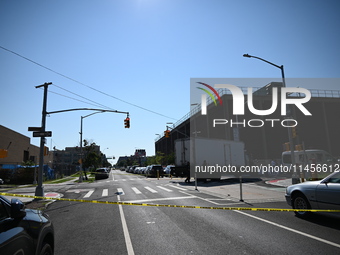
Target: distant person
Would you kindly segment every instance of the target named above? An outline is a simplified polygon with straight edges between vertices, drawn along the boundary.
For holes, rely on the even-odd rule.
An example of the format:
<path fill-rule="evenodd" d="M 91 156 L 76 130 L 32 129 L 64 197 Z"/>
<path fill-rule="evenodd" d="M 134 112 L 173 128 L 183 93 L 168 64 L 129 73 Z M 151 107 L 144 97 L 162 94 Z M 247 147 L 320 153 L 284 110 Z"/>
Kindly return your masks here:
<path fill-rule="evenodd" d="M 271 162 L 271 166 L 273 166 L 273 167 L 277 165 L 277 162 L 273 159 Z"/>
<path fill-rule="evenodd" d="M 186 168 L 185 173 L 187 177 L 185 180 L 185 183 L 190 183 L 190 177 L 191 179 L 190 174 L 190 168 L 189 163 Z"/>

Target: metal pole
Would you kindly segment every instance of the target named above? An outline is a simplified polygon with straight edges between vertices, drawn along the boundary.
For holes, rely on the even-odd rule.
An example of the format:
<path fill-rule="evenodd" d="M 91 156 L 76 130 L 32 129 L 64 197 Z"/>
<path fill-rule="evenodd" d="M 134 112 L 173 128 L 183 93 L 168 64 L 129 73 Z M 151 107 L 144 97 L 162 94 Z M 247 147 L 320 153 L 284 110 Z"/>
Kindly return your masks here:
<path fill-rule="evenodd" d="M 244 202 L 243 197 L 242 182 L 242 176 L 239 177 L 240 185 L 240 200 L 238 201 L 243 202 Z"/>
<path fill-rule="evenodd" d="M 82 153 L 82 134 L 83 130 L 82 132 L 83 128 L 83 118 L 81 115 L 81 123 L 80 138 L 80 169 L 79 182 L 80 184 L 83 180 L 82 175 L 83 170 L 82 167 L 83 154 Z"/>
<path fill-rule="evenodd" d="M 295 166 L 295 155 L 294 153 L 295 149 L 294 142 L 293 138 L 292 127 L 289 127 L 288 130 L 288 134 L 290 147 L 291 155 L 291 163 L 294 168 Z M 284 69 L 283 65 L 280 66 L 282 77 L 283 87 L 286 87 L 285 80 Z M 295 171 L 292 176 L 292 184 L 294 184 L 298 183 L 298 176 L 297 178 Z M 290 108 L 288 109 L 289 115 L 293 117 L 293 110 L 291 106 L 286 106 Z"/>
<path fill-rule="evenodd" d="M 292 127 L 289 127 L 288 130 L 288 134 L 290 147 L 291 155 L 291 163 L 295 170 L 295 164 L 294 145 L 292 130 Z M 281 73 L 282 77 L 283 87 L 286 87 L 285 80 L 284 70 L 284 66 L 283 65 L 279 66 L 273 63 L 261 58 L 247 54 L 244 54 L 243 57 L 254 58 L 258 59 L 274 66 L 281 69 Z M 294 171 L 292 178 L 292 184 L 298 183 L 297 182 L 296 174 Z M 289 107 L 289 114 L 292 115 L 293 111 L 293 107 Z"/>
<path fill-rule="evenodd" d="M 40 153 L 39 164 L 38 181 L 38 185 L 36 188 L 35 192 L 35 196 L 44 196 L 43 179 L 43 173 L 44 155 L 44 151 L 45 137 L 41 137 L 40 144 Z M 41 132 L 45 132 L 46 124 L 46 113 L 47 101 L 47 97 L 48 85 L 50 85 L 53 83 L 45 83 L 42 85 L 36 86 L 36 88 L 44 87 L 43 110 L 42 108 L 42 119 Z"/>

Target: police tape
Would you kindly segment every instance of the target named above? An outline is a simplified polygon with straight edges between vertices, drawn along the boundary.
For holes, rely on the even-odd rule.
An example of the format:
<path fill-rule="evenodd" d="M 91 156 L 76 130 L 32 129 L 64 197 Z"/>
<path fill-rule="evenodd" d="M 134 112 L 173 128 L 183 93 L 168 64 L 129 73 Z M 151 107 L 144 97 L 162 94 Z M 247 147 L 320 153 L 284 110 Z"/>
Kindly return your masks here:
<path fill-rule="evenodd" d="M 0 193 L 0 195 L 5 196 L 22 197 L 27 198 L 31 198 L 43 200 L 55 200 L 73 202 L 91 203 L 98 204 L 124 205 L 137 206 L 161 207 L 178 208 L 202 209 L 223 210 L 247 211 L 266 211 L 289 212 L 340 212 L 340 210 L 316 209 L 295 209 L 273 208 L 260 208 L 238 207 L 218 207 L 200 206 L 178 205 L 156 204 L 139 203 L 123 202 L 113 202 L 109 201 L 89 200 L 80 199 L 58 198 L 53 197 L 35 196 L 27 195 L 8 193 Z"/>

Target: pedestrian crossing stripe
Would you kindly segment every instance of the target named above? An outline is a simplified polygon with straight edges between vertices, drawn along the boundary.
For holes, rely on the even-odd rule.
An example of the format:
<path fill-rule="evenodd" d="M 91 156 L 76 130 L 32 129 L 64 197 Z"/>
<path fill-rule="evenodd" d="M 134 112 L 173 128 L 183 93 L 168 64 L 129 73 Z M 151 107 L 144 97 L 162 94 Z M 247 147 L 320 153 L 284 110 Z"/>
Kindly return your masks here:
<path fill-rule="evenodd" d="M 168 192 L 172 192 L 172 190 L 166 188 L 161 186 L 156 186 L 159 188 L 164 190 Z"/>
<path fill-rule="evenodd" d="M 91 196 L 94 191 L 95 190 L 91 190 L 83 197 L 86 198 L 87 198 Z"/>
<path fill-rule="evenodd" d="M 108 189 L 103 189 L 102 194 L 102 196 L 108 196 Z"/>
<path fill-rule="evenodd" d="M 47 200 L 55 200 L 73 202 L 93 203 L 96 204 L 119 205 L 141 206 L 158 207 L 184 208 L 193 209 L 201 209 L 224 210 L 248 211 L 265 211 L 288 212 L 340 212 L 340 210 L 333 210 L 311 209 L 295 209 L 273 208 L 260 208 L 238 207 L 214 207 L 198 206 L 178 205 L 156 204 L 137 203 L 125 202 L 115 202 L 96 200 L 73 199 L 63 198 L 58 198 L 39 196 L 34 196 L 18 194 L 8 193 L 0 193 L 0 195 L 4 196 L 8 196 L 21 197 L 38 199 Z"/>
<path fill-rule="evenodd" d="M 117 194 L 120 195 L 125 195 L 124 191 L 122 190 L 124 189 L 118 188 L 117 189 Z"/>
<path fill-rule="evenodd" d="M 136 187 L 132 187 L 132 190 L 137 194 L 141 194 L 143 193 L 139 191 Z"/>
<path fill-rule="evenodd" d="M 149 187 L 145 187 L 145 189 L 146 189 L 152 193 L 159 193 L 157 191 Z"/>

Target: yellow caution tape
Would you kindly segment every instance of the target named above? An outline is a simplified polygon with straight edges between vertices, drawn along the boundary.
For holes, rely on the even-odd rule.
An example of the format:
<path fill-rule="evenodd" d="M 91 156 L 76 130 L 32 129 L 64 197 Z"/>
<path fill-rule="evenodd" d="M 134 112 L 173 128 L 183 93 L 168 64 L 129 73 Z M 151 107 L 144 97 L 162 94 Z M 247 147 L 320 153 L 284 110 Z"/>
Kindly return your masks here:
<path fill-rule="evenodd" d="M 290 212 L 299 212 L 297 211 L 306 212 L 340 212 L 340 210 L 315 209 L 295 209 L 273 208 L 259 208 L 237 207 L 214 207 L 196 206 L 178 205 L 156 204 L 137 203 L 123 202 L 112 202 L 108 201 L 90 200 L 79 199 L 57 198 L 49 197 L 35 196 L 18 194 L 8 193 L 0 193 L 0 195 L 4 196 L 8 196 L 21 197 L 38 199 L 49 200 L 54 200 L 74 202 L 80 202 L 100 204 L 124 205 L 140 206 L 163 207 L 181 208 L 202 209 L 225 210 L 249 211 L 267 211 Z"/>

